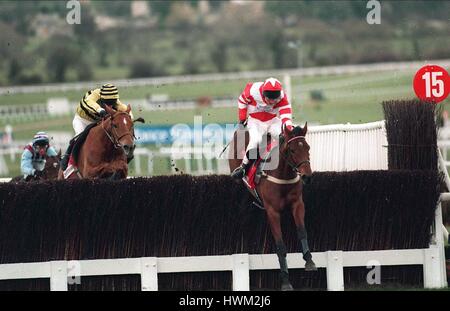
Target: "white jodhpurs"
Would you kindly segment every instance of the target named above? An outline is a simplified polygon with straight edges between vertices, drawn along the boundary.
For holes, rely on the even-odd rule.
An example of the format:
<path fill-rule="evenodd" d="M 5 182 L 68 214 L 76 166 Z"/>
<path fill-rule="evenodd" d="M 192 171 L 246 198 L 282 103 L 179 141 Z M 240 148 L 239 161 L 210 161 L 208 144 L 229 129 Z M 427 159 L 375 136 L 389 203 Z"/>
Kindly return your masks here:
<path fill-rule="evenodd" d="M 77 114 L 75 114 L 75 116 L 73 120 L 73 128 L 75 132 L 75 136 L 79 135 L 80 133 L 84 131 L 84 130 L 88 125 L 92 123 L 92 122 L 89 121 L 82 118 Z"/>
<path fill-rule="evenodd" d="M 278 140 L 278 136 L 281 134 L 282 128 L 281 129 L 282 124 L 281 121 L 277 116 L 272 119 L 264 122 L 254 118 L 250 117 L 249 116 L 247 124 L 247 128 L 249 132 L 249 143 L 246 149 L 246 153 L 243 160 L 243 163 L 246 164 L 250 161 L 247 157 L 248 150 L 256 149 L 266 137 L 267 133 L 270 133 L 271 137 Z M 249 155 L 252 159 L 257 155 Z"/>

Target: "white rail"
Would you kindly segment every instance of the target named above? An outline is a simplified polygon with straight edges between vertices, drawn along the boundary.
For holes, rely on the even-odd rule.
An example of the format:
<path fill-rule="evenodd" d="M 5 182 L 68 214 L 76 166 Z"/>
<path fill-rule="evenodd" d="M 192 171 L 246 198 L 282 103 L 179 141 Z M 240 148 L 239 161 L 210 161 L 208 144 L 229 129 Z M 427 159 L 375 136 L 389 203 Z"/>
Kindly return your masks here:
<path fill-rule="evenodd" d="M 253 255 L 245 254 L 233 254 L 235 255 L 189 257 L 176 257 L 160 258 L 152 257 L 117 259 L 109 259 L 70 261 L 56 261 L 36 263 L 4 264 L 0 266 L 0 280 L 50 278 L 51 291 L 68 291 L 68 284 L 81 283 L 83 277 L 91 276 L 141 274 L 141 291 L 158 291 L 158 273 L 167 273 L 222 271 L 231 271 L 233 279 L 232 286 L 233 291 L 250 291 L 250 270 L 271 270 L 280 268 L 276 254 Z M 431 247 L 426 249 L 366 251 L 355 252 L 331 251 L 312 254 L 318 268 L 325 268 L 327 272 L 327 289 L 331 291 L 339 291 L 344 290 L 344 281 L 343 268 L 363 266 L 372 269 L 375 261 L 381 266 L 416 265 L 423 265 L 424 288 L 437 288 L 442 287 L 443 281 L 440 274 L 439 263 L 439 251 L 437 247 Z M 303 269 L 305 263 L 300 253 L 289 253 L 286 258 L 290 269 Z"/>
<path fill-rule="evenodd" d="M 309 76 L 332 75 L 372 72 L 390 71 L 397 70 L 416 70 L 426 64 L 431 63 L 446 67 L 450 65 L 450 59 L 442 60 L 417 61 L 409 62 L 393 62 L 353 65 L 345 65 L 282 70 L 225 73 L 177 76 L 151 78 L 127 79 L 110 81 L 119 87 L 149 86 L 154 85 L 214 81 L 246 79 L 251 79 L 272 76 L 282 76 L 286 74 L 293 76 Z M 102 82 L 88 81 L 90 82 L 66 83 L 26 86 L 0 87 L 0 95 L 26 93 L 52 92 L 57 91 L 83 90 L 91 88 L 94 85 L 101 85 Z"/>

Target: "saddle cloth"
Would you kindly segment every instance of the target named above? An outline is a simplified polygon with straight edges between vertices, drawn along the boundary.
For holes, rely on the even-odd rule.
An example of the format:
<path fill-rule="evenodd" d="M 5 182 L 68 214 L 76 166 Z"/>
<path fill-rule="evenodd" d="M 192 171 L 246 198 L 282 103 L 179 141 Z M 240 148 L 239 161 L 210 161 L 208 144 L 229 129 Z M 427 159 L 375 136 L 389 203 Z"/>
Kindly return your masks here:
<path fill-rule="evenodd" d="M 64 172 L 64 179 L 68 179 L 71 175 L 77 171 L 77 168 L 76 168 L 80 151 L 91 129 L 96 126 L 99 122 L 95 122 L 88 125 L 83 132 L 76 136 L 72 139 L 74 145 L 71 152 L 67 168 Z"/>

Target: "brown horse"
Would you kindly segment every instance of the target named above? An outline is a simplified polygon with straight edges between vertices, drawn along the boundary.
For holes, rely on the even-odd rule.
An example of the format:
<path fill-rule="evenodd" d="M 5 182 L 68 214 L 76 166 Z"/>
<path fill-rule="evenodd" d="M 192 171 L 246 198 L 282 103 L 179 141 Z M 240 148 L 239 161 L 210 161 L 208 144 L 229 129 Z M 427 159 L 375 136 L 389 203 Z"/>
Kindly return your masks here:
<path fill-rule="evenodd" d="M 286 208 L 291 208 L 291 212 L 293 216 L 297 231 L 297 237 L 300 242 L 306 271 L 317 271 L 316 267 L 309 249 L 304 219 L 305 213 L 305 208 L 302 196 L 303 187 L 302 183 L 307 185 L 311 180 L 312 172 L 310 164 L 309 150 L 310 148 L 305 138 L 307 131 L 307 123 L 304 128 L 296 127 L 291 131 L 285 128 L 280 138 L 278 146 L 271 153 L 271 158 L 278 156 L 278 165 L 275 169 L 269 170 L 263 168 L 262 176 L 256 187 L 257 194 L 266 212 L 267 217 L 275 243 L 281 272 L 282 290 L 293 290 L 292 285 L 290 283 L 286 258 L 287 252 L 286 247 L 283 241 L 280 219 L 281 212 Z M 236 142 L 239 135 L 235 132 L 230 151 L 229 158 L 229 163 L 231 172 L 242 163 L 236 156 L 235 150 L 239 154 L 243 154 L 243 150 L 237 147 L 248 145 Z"/>
<path fill-rule="evenodd" d="M 126 178 L 128 174 L 128 160 L 132 160 L 135 147 L 134 140 L 134 125 L 129 113 L 131 109 L 130 105 L 126 112 L 118 112 L 105 105 L 105 110 L 108 112 L 108 116 L 96 124 L 89 132 L 84 143 L 81 147 L 77 159 L 77 171 L 67 179 L 88 178 L 105 178 L 113 180 Z M 61 169 L 59 175 L 59 179 L 63 179 L 63 173 Z M 140 117 L 137 121 L 143 121 Z"/>
<path fill-rule="evenodd" d="M 57 156 L 48 157 L 50 156 L 48 156 L 44 159 L 46 159 L 45 165 L 41 175 L 39 177 L 33 176 L 29 176 L 25 179 L 24 180 L 23 176 L 18 176 L 11 179 L 11 182 L 33 181 L 40 180 L 55 180 L 58 178 L 58 174 L 60 166 L 61 151 L 59 151 Z"/>

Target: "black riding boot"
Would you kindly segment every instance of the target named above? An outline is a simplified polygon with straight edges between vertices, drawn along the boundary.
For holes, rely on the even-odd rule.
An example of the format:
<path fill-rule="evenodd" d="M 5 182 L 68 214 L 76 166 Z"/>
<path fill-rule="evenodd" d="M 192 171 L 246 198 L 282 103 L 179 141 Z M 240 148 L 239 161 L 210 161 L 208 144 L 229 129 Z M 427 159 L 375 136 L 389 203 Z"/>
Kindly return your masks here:
<path fill-rule="evenodd" d="M 65 171 L 67 168 L 71 153 L 74 145 L 74 141 L 72 140 L 71 140 L 67 149 L 63 157 L 60 162 L 60 167 L 62 171 Z"/>
<path fill-rule="evenodd" d="M 244 176 L 251 164 L 250 160 L 247 164 L 242 163 L 241 166 L 237 167 L 231 174 L 231 177 L 236 179 L 240 179 L 244 177 Z"/>
<path fill-rule="evenodd" d="M 231 174 L 231 178 L 232 177 L 236 179 L 240 179 L 244 177 L 248 170 L 252 165 L 254 161 L 258 158 L 258 152 L 257 147 L 253 149 L 249 150 L 246 155 L 246 156 L 248 160 L 247 164 L 242 163 L 241 166 L 237 167 Z"/>

